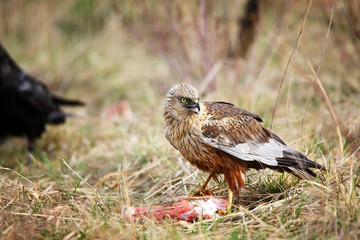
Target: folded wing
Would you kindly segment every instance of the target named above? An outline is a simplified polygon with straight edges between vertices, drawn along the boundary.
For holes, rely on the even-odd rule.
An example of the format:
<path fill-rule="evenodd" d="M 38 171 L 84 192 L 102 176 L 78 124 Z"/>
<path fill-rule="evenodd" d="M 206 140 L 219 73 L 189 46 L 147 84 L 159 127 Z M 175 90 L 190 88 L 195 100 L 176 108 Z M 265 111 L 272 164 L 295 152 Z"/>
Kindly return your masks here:
<path fill-rule="evenodd" d="M 208 118 L 201 127 L 203 140 L 208 144 L 222 151 L 235 157 L 239 160 L 248 161 L 248 166 L 256 168 L 262 168 L 269 167 L 277 170 L 290 172 L 302 178 L 309 179 L 317 175 L 308 168 L 318 168 L 323 169 L 322 166 L 310 160 L 303 154 L 287 146 L 279 137 L 262 126 L 262 121 L 258 116 L 248 112 L 231 104 L 220 102 L 215 102 L 211 103 L 204 103 L 208 113 Z"/>

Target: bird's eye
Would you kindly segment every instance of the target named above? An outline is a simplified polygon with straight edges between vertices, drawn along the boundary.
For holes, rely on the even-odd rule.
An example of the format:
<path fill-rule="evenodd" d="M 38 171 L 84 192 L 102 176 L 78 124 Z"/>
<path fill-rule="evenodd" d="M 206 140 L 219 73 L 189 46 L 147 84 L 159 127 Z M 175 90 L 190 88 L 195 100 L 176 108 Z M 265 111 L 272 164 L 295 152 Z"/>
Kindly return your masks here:
<path fill-rule="evenodd" d="M 185 98 L 181 98 L 181 102 L 184 103 L 188 102 L 187 101 L 187 99 Z"/>

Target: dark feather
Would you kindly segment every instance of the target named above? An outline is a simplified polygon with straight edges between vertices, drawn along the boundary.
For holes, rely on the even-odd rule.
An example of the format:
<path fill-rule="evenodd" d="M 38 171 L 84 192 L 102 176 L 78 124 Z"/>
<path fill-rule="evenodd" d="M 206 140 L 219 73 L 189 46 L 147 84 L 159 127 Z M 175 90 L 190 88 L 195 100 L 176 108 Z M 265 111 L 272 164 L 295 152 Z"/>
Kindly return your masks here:
<path fill-rule="evenodd" d="M 259 122 L 263 122 L 263 120 L 257 115 L 249 112 L 241 108 L 235 106 L 234 104 L 225 102 L 217 101 L 219 102 L 202 102 L 209 107 L 207 107 L 209 111 L 208 113 L 214 116 L 213 118 L 216 119 L 221 119 L 227 117 L 237 116 L 240 115 L 247 116 L 253 118 Z"/>
<path fill-rule="evenodd" d="M 258 169 L 268 167 L 275 170 L 289 172 L 301 178 L 309 179 L 317 175 L 308 168 L 315 168 L 325 170 L 322 166 L 310 160 L 303 154 L 287 146 L 281 138 L 264 127 L 261 120 L 258 116 L 248 112 L 231 104 L 222 102 L 204 102 L 209 118 L 204 123 L 201 128 L 203 137 L 207 140 L 209 144 L 233 156 L 237 157 L 238 161 L 246 161 L 249 168 L 254 168 Z M 268 159 L 275 151 L 278 151 L 278 155 L 273 157 L 273 161 Z M 260 156 L 257 154 L 262 154 L 263 158 Z M 270 142 L 271 139 L 276 142 Z M 283 150 L 279 152 L 279 148 Z"/>
<path fill-rule="evenodd" d="M 201 126 L 203 136 L 208 138 L 217 139 L 218 142 L 228 143 L 229 145 L 234 146 L 240 143 L 243 143 L 251 141 L 255 141 L 259 143 L 263 143 L 268 142 L 271 136 L 270 132 L 263 129 L 261 118 L 243 109 L 239 108 L 232 104 L 223 102 L 205 102 L 203 103 L 206 108 L 208 116 L 211 116 L 207 122 Z"/>
<path fill-rule="evenodd" d="M 287 151 L 283 151 L 283 157 L 279 158 L 276 158 L 277 161 L 279 165 L 277 166 L 288 167 L 292 167 L 305 169 L 310 168 L 316 168 L 325 170 L 322 166 L 314 162 L 309 159 L 303 154 L 299 152 L 294 150 L 293 152 Z"/>
<path fill-rule="evenodd" d="M 81 101 L 75 100 L 69 100 L 55 95 L 50 92 L 45 85 L 22 70 L 11 58 L 3 46 L 0 43 L 0 110 L 1 114 L 0 123 L 0 138 L 5 138 L 9 136 L 26 136 L 29 142 L 28 147 L 30 154 L 34 147 L 34 142 L 36 138 L 40 138 L 42 134 L 45 130 L 46 124 L 60 124 L 66 122 L 66 117 L 71 115 L 63 112 L 60 107 L 61 105 L 78 106 L 85 105 Z"/>

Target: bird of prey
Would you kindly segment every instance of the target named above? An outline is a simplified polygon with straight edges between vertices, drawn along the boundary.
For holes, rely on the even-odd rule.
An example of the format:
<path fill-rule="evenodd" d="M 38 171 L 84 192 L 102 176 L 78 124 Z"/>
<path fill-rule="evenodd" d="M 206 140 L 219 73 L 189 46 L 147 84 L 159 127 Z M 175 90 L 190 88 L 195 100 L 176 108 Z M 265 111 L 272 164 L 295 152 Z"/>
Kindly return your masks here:
<path fill-rule="evenodd" d="M 282 172 L 286 171 L 304 179 L 312 179 L 317 175 L 308 168 L 324 169 L 322 166 L 310 160 L 303 154 L 289 147 L 276 135 L 264 127 L 260 117 L 230 103 L 222 102 L 199 102 L 199 97 L 196 88 L 186 83 L 178 83 L 167 92 L 165 101 L 164 114 L 166 139 L 179 151 L 186 160 L 201 170 L 209 172 L 209 176 L 197 193 L 199 194 L 206 193 L 206 187 L 209 181 L 218 174 L 223 174 L 229 189 L 228 206 L 226 210 L 230 211 L 233 197 L 233 193 L 239 192 L 241 188 L 245 188 L 245 173 L 247 169 L 252 168 L 257 169 L 268 168 Z"/>
<path fill-rule="evenodd" d="M 77 106 L 85 105 L 80 101 L 74 100 L 68 100 L 53 94 L 49 91 L 45 85 L 22 70 L 11 58 L 0 42 L 0 111 L 1 115 L 0 120 L 0 142 L 9 136 L 25 136 L 28 141 L 28 164 L 30 164 L 36 139 L 40 137 L 45 130 L 46 124 L 62 124 L 70 114 L 64 113 L 60 108 L 61 105 Z"/>

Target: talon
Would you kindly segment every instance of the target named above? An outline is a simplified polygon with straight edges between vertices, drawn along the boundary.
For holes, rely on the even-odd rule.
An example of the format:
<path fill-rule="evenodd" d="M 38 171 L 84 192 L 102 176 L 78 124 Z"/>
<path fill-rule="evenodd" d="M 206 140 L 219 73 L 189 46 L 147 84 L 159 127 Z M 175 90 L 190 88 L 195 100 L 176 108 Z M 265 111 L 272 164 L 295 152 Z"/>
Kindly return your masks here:
<path fill-rule="evenodd" d="M 215 196 L 215 195 L 212 191 L 208 190 L 204 190 L 199 193 L 203 196 Z"/>
<path fill-rule="evenodd" d="M 196 193 L 192 194 L 189 195 L 190 199 L 192 197 L 198 197 L 211 196 L 215 196 L 215 194 L 209 190 L 201 189 L 199 189 Z"/>
<path fill-rule="evenodd" d="M 220 209 L 219 209 L 215 211 L 216 214 L 222 216 L 226 215 L 227 213 Z"/>

